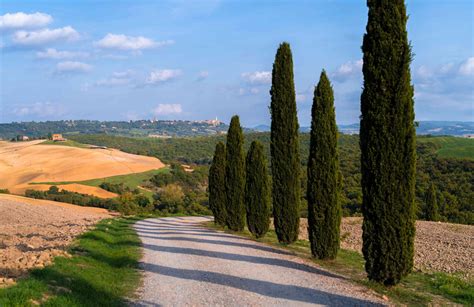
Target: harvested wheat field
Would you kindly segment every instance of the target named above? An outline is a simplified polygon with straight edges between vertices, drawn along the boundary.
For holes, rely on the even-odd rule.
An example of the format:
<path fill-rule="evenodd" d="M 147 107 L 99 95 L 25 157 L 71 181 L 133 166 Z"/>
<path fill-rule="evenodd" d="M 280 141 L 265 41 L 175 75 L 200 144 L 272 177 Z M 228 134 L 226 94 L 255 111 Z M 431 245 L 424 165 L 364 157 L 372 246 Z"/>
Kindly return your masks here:
<path fill-rule="evenodd" d="M 27 142 L 0 142 L 0 188 L 6 188 L 16 194 L 22 194 L 27 189 L 45 189 L 50 186 L 34 186 L 28 184 L 34 182 L 53 182 L 80 181 L 148 171 L 166 166 L 157 158 L 129 154 L 113 149 L 93 149 L 56 145 L 41 145 L 42 140 Z M 67 186 L 67 190 L 96 195 L 100 197 L 114 197 L 103 190 L 78 184 Z"/>
<path fill-rule="evenodd" d="M 36 267 L 42 267 L 50 263 L 53 257 L 60 255 L 67 256 L 66 248 L 76 236 L 82 233 L 101 219 L 112 216 L 104 209 L 78 206 L 57 202 L 25 198 L 20 196 L 0 194 L 0 286 L 13 283 L 15 279 L 25 274 L 27 270 Z"/>
<path fill-rule="evenodd" d="M 416 226 L 415 249 L 415 270 L 426 271 L 440 271 L 448 273 L 459 273 L 466 277 L 470 277 L 474 276 L 474 226 L 446 223 L 422 221 L 417 221 Z M 353 250 L 361 253 L 362 245 L 362 218 L 358 217 L 342 218 L 341 229 L 341 247 L 345 249 Z M 308 240 L 307 226 L 308 227 L 307 219 L 301 219 L 299 239 Z"/>

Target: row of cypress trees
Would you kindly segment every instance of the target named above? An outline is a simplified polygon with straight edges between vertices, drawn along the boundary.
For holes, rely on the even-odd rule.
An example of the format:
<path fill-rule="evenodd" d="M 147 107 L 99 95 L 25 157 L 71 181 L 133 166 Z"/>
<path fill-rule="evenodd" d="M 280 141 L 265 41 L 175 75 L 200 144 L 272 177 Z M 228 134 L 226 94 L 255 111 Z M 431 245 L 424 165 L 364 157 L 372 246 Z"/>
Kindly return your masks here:
<path fill-rule="evenodd" d="M 368 21 L 362 47 L 364 84 L 361 99 L 361 115 L 360 136 L 363 203 L 363 252 L 366 262 L 365 266 L 369 279 L 389 285 L 395 284 L 412 270 L 413 262 L 415 223 L 414 219 L 415 141 L 413 88 L 410 75 L 411 48 L 408 42 L 406 27 L 407 18 L 404 0 L 368 0 Z M 336 257 L 339 246 L 339 231 L 341 216 L 339 197 L 342 182 L 339 167 L 333 90 L 324 69 L 314 92 L 311 129 L 310 152 L 307 171 L 308 230 L 313 256 L 323 259 L 332 259 Z M 300 164 L 297 114 L 291 49 L 288 43 L 282 43 L 277 50 L 272 72 L 271 103 L 271 157 L 273 214 L 276 234 L 281 243 L 292 243 L 298 238 L 300 199 Z M 218 205 L 226 209 L 226 225 L 233 230 L 243 230 L 246 210 L 249 229 L 256 235 L 269 227 L 258 228 L 255 221 L 264 217 L 268 223 L 267 199 L 268 191 L 265 166 L 261 145 L 253 143 L 247 157 L 247 172 L 244 171 L 243 138 L 238 118 L 234 116 L 229 129 L 224 173 L 222 169 L 223 157 L 216 158 L 224 152 L 223 143 L 218 145 L 211 170 L 212 184 L 221 184 L 220 188 L 210 186 L 210 198 L 220 197 L 219 205 L 215 199 L 210 202 L 219 224 L 224 220 L 218 216 L 224 209 L 216 209 Z M 429 197 L 435 203 L 434 191 L 430 191 Z M 429 212 L 430 217 L 436 220 L 436 212 Z M 224 181 L 226 197 L 222 196 Z"/>
<path fill-rule="evenodd" d="M 258 238 L 264 235 L 269 230 L 270 216 L 270 203 L 267 164 L 264 153 L 263 145 L 257 141 L 252 142 L 246 157 L 244 157 L 243 144 L 243 135 L 238 116 L 233 116 L 228 130 L 226 146 L 220 141 L 216 146 L 214 157 L 209 171 L 209 204 L 214 216 L 215 223 L 229 228 L 234 231 L 242 231 L 247 223 L 249 231 Z"/>

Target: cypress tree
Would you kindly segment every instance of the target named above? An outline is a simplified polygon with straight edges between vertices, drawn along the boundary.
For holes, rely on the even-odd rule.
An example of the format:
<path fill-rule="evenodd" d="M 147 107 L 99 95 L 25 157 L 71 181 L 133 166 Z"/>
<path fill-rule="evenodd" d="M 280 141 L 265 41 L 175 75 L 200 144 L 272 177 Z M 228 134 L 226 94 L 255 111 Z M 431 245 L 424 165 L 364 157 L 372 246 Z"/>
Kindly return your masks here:
<path fill-rule="evenodd" d="M 239 231 L 244 230 L 245 224 L 245 209 L 244 200 L 245 178 L 245 164 L 243 148 L 243 135 L 238 116 L 233 116 L 230 125 L 227 136 L 226 155 L 226 171 L 225 175 L 227 204 L 226 205 L 226 210 L 227 214 L 226 219 L 226 223 L 230 230 Z"/>
<path fill-rule="evenodd" d="M 427 191 L 426 196 L 426 212 L 425 214 L 426 220 L 431 221 L 438 221 L 439 219 L 439 215 L 437 197 L 437 192 L 434 184 L 431 184 L 430 189 Z"/>
<path fill-rule="evenodd" d="M 299 226 L 300 180 L 300 165 L 297 111 L 293 75 L 293 65 L 291 49 L 289 44 L 284 42 L 278 48 L 273 66 L 272 75 L 272 86 L 270 91 L 271 97 L 271 146 L 272 190 L 273 212 L 275 229 L 278 239 L 282 243 L 292 243 L 298 238 Z"/>
<path fill-rule="evenodd" d="M 246 176 L 245 197 L 245 201 L 247 216 L 247 223 L 249 231 L 258 238 L 262 237 L 269 230 L 270 216 L 270 199 L 268 178 L 267 169 L 267 162 L 265 158 L 264 151 L 262 144 L 257 141 L 253 141 L 246 158 Z"/>
<path fill-rule="evenodd" d="M 362 186 L 363 197 L 362 210 L 364 218 L 363 225 L 363 252 L 366 262 L 365 266 L 369 279 L 389 285 L 396 284 L 412 270 L 413 263 L 415 226 L 414 221 L 414 212 L 415 164 L 416 160 L 415 141 L 413 88 L 410 74 L 411 48 L 408 42 L 406 27 L 407 18 L 404 0 L 368 0 L 368 21 L 362 47 L 364 84 L 361 99 L 361 117 L 360 134 Z"/>
<path fill-rule="evenodd" d="M 335 117 L 334 100 L 333 90 L 325 71 L 323 70 L 318 84 L 315 89 L 312 110 L 312 121 L 311 126 L 310 149 L 307 172 L 308 176 L 307 187 L 308 215 L 308 231 L 312 254 L 319 259 L 335 259 L 339 248 L 339 242 L 341 215 L 341 206 L 339 200 L 341 177 L 339 169 L 337 142 L 338 134 Z"/>
<path fill-rule="evenodd" d="M 216 146 L 215 151 L 214 157 L 209 171 L 209 205 L 213 213 L 214 217 L 214 223 L 221 225 L 226 225 L 226 208 L 225 173 L 226 152 L 224 143 L 218 142 Z"/>

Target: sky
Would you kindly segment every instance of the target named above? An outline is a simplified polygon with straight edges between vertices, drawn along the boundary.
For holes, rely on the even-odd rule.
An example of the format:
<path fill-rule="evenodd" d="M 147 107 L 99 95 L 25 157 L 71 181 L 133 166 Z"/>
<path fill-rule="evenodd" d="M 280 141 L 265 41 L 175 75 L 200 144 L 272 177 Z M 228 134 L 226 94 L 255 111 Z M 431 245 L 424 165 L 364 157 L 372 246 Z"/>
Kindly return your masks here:
<path fill-rule="evenodd" d="M 227 123 L 234 114 L 239 114 L 243 125 L 250 127 L 271 122 L 269 113 L 271 72 L 276 50 L 282 41 L 290 42 L 293 55 L 297 106 L 300 126 L 309 126 L 314 87 L 323 68 L 327 72 L 334 88 L 337 123 L 344 124 L 359 122 L 362 81 L 362 59 L 361 46 L 367 20 L 366 2 L 361 0 L 299 0 L 285 1 L 263 0 L 200 0 L 120 1 L 0 0 L 0 122 L 76 119 L 112 120 L 163 119 L 200 120 L 217 118 Z M 411 69 L 415 92 L 416 120 L 449 120 L 474 121 L 474 0 L 407 0 L 408 33 L 414 55 Z"/>

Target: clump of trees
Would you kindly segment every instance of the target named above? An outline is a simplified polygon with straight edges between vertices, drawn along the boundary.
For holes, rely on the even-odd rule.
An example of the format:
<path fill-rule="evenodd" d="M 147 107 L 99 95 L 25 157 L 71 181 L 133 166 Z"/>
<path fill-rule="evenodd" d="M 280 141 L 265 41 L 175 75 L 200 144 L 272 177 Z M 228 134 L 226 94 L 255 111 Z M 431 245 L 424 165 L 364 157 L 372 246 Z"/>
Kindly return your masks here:
<path fill-rule="evenodd" d="M 407 17 L 404 1 L 368 1 L 368 22 L 362 45 L 364 83 L 361 98 L 361 118 L 360 133 L 362 188 L 363 195 L 362 210 L 364 216 L 363 227 L 363 252 L 366 262 L 365 266 L 369 279 L 389 285 L 396 284 L 411 271 L 413 266 L 415 223 L 415 165 L 416 161 L 413 88 L 410 74 L 411 48 L 408 42 L 406 28 Z"/>
<path fill-rule="evenodd" d="M 369 13 L 367 28 L 363 43 L 364 62 L 363 66 L 364 86 L 361 98 L 361 117 L 360 134 L 363 229 L 363 252 L 366 262 L 365 266 L 369 279 L 388 285 L 396 284 L 411 271 L 413 263 L 415 224 L 415 207 L 416 157 L 413 90 L 410 73 L 411 49 L 407 39 L 406 26 L 407 17 L 404 1 L 368 1 Z M 312 255 L 322 259 L 334 259 L 337 255 L 339 244 L 341 213 L 340 195 L 342 178 L 339 165 L 338 134 L 335 121 L 334 96 L 329 79 L 323 69 L 314 93 L 307 175 L 307 193 L 309 232 Z M 270 152 L 271 156 L 273 216 L 276 234 L 280 243 L 292 243 L 298 238 L 301 188 L 298 124 L 293 76 L 293 66 L 291 50 L 288 43 L 282 43 L 277 50 L 272 72 Z M 249 230 L 258 237 L 267 231 L 267 189 L 265 163 L 262 146 L 254 141 L 247 156 L 245 200 L 247 207 L 247 222 Z M 242 195 L 243 171 L 242 136 L 237 116 L 231 120 L 227 142 L 226 178 L 227 208 L 227 226 L 234 230 L 243 230 Z M 427 195 L 426 218 L 437 220 L 437 197 L 433 185 Z"/>

